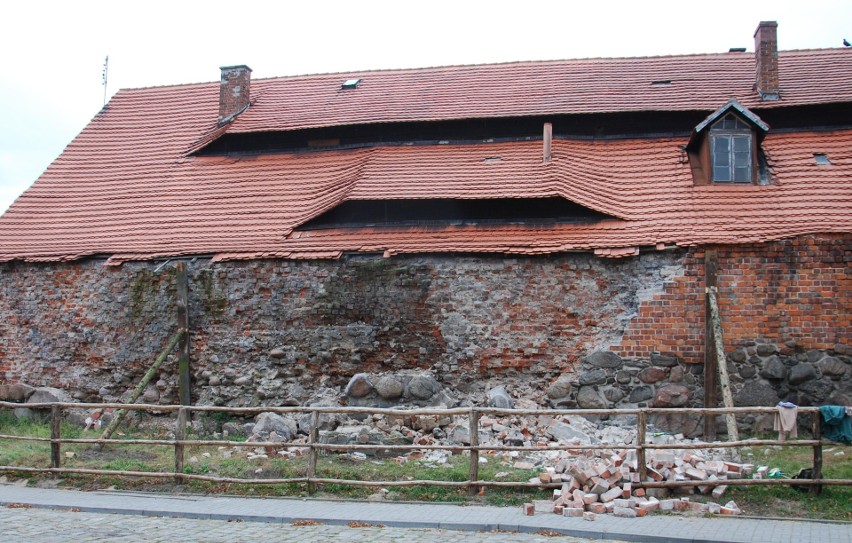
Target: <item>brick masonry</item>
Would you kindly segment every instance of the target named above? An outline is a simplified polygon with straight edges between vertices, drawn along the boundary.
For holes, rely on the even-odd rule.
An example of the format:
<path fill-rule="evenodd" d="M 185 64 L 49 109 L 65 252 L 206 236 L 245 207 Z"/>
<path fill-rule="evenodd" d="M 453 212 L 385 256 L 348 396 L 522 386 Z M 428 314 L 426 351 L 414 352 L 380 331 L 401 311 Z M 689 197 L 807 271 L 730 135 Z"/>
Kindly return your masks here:
<path fill-rule="evenodd" d="M 704 343 L 704 248 L 652 252 L 613 261 L 582 254 L 516 258 L 462 256 L 350 257 L 335 261 L 268 260 L 211 264 L 202 258 L 189 262 L 194 401 L 232 405 L 305 403 L 317 387 L 343 387 L 354 374 L 430 370 L 445 386 L 466 393 L 481 393 L 491 382 L 514 378 L 542 392 L 560 376 L 581 371 L 579 360 L 594 351 L 611 350 L 638 367 L 661 355 L 699 375 Z M 174 267 L 155 263 L 128 263 L 119 268 L 104 267 L 102 259 L 68 263 L 6 264 L 0 269 L 0 382 L 19 382 L 68 389 L 78 400 L 97 401 L 118 399 L 144 371 L 175 330 Z M 750 348 L 756 340 L 778 343 L 795 341 L 799 349 L 834 349 L 852 338 L 852 281 L 850 236 L 807 237 L 764 244 L 718 247 L 721 311 L 725 319 L 726 351 Z M 169 403 L 176 401 L 174 363 L 168 362 L 145 400 Z"/>

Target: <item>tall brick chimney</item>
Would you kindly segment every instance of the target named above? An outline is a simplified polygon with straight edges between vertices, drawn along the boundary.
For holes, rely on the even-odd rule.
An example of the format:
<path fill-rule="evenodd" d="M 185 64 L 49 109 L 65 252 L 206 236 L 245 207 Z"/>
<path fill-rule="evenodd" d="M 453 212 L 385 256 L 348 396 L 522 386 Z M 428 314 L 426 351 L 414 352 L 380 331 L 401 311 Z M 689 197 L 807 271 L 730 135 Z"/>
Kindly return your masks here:
<path fill-rule="evenodd" d="M 777 34 L 777 21 L 761 21 L 754 35 L 755 41 L 755 52 L 756 68 L 755 89 L 762 100 L 768 101 L 780 100 L 780 89 L 778 63 Z"/>
<path fill-rule="evenodd" d="M 220 67 L 221 73 L 219 107 L 219 112 L 218 121 L 220 125 L 230 121 L 238 114 L 244 110 L 249 104 L 250 98 L 250 75 L 252 70 L 246 65 Z"/>

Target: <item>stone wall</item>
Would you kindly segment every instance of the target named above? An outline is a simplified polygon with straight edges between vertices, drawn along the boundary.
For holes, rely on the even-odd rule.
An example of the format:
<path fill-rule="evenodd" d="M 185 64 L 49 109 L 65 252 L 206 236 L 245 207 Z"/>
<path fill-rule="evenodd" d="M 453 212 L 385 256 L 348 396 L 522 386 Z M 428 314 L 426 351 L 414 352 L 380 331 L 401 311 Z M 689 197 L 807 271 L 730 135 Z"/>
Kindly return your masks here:
<path fill-rule="evenodd" d="M 505 383 L 508 391 L 547 404 L 546 389 L 552 402 L 594 404 L 610 407 L 667 401 L 700 405 L 704 334 L 704 250 L 651 251 L 630 259 L 604 260 L 585 254 L 516 258 L 460 256 L 350 257 L 335 261 L 295 261 L 269 260 L 212 264 L 203 258 L 188 261 L 194 402 L 229 405 L 303 404 L 316 401 L 320 390 L 341 391 L 355 373 L 430 372 L 445 387 L 478 402 L 493 385 Z M 0 381 L 68 389 L 80 401 L 118 400 L 136 381 L 175 331 L 174 267 L 157 263 L 131 263 L 108 269 L 100 259 L 81 262 L 3 265 L 0 269 Z M 779 345 L 795 341 L 795 352 L 842 350 L 852 336 L 852 286 L 849 236 L 821 236 L 757 245 L 718 248 L 719 286 L 727 353 L 752 348 L 757 341 Z M 175 362 L 171 359 L 145 394 L 145 402 L 176 402 Z M 612 353 L 620 366 L 581 364 L 579 360 L 599 351 Z M 571 392 L 560 399 L 547 387 L 568 381 Z M 840 358 L 847 372 L 834 381 L 848 387 L 848 358 Z M 745 382 L 766 379 L 746 371 L 736 375 Z"/>

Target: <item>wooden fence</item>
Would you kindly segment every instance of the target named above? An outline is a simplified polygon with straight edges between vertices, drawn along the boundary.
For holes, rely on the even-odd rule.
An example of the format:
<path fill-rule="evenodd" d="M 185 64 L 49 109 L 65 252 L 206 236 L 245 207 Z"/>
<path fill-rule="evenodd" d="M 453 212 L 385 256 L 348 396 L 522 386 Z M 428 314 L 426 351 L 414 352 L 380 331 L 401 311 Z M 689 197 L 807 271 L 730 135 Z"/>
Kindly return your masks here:
<path fill-rule="evenodd" d="M 58 403 L 24 404 L 0 402 L 0 409 L 28 408 L 50 411 L 51 438 L 0 434 L 0 440 L 19 440 L 51 443 L 51 467 L 0 465 L 0 472 L 19 472 L 104 475 L 172 479 L 182 482 L 191 480 L 224 483 L 263 485 L 306 482 L 311 490 L 322 484 L 339 484 L 381 487 L 420 486 L 466 487 L 474 492 L 481 487 L 511 487 L 558 488 L 562 484 L 482 480 L 479 474 L 479 456 L 482 451 L 512 451 L 525 452 L 579 450 L 635 450 L 640 478 L 633 488 L 672 488 L 686 486 L 750 485 L 805 485 L 818 494 L 824 485 L 852 485 L 852 480 L 822 478 L 822 446 L 836 445 L 821 438 L 819 409 L 814 407 L 798 408 L 799 414 L 810 414 L 813 420 L 812 439 L 794 440 L 760 439 L 690 443 L 655 444 L 646 442 L 649 416 L 679 414 L 709 417 L 724 415 L 769 414 L 777 412 L 775 408 L 658 408 L 591 410 L 518 410 L 476 407 L 447 409 L 390 409 L 347 407 L 230 407 L 92 403 Z M 649 450 L 738 448 L 747 446 L 811 447 L 813 451 L 813 474 L 811 479 L 738 479 L 691 481 L 648 481 L 646 455 Z M 499 416 L 635 416 L 637 421 L 636 443 L 562 444 L 532 446 L 479 445 L 479 420 L 482 415 Z M 352 451 L 377 449 L 407 451 L 444 450 L 467 451 L 469 458 L 469 473 L 467 481 L 417 480 L 369 481 L 317 477 L 317 459 L 322 451 Z M 466 417 L 469 423 L 470 445 L 333 444 L 320 442 L 320 416 L 324 414 L 368 415 L 379 414 L 390 417 L 437 416 Z M 272 447 L 277 449 L 300 447 L 309 449 L 307 469 L 303 477 L 285 478 L 235 478 L 185 472 L 185 449 L 189 446 Z M 192 413 L 226 413 L 238 416 L 252 416 L 264 412 L 312 415 L 308 443 L 186 439 L 186 427 Z M 61 438 L 62 411 L 66 409 L 105 409 L 143 411 L 155 413 L 175 413 L 175 439 L 139 439 Z M 174 447 L 174 470 L 170 472 L 155 472 L 70 468 L 62 467 L 62 444 L 88 444 L 101 446 L 150 445 Z"/>

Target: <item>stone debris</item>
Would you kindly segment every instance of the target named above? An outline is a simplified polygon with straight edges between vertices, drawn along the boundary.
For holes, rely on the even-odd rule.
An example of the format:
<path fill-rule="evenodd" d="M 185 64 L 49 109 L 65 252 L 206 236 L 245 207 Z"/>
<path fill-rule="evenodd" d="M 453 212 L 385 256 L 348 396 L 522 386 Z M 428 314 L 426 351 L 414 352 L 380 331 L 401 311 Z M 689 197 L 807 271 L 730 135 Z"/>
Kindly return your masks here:
<path fill-rule="evenodd" d="M 553 487 L 551 499 L 535 501 L 524 505 L 524 514 L 553 514 L 594 519 L 594 515 L 609 514 L 625 518 L 642 517 L 656 510 L 694 512 L 735 516 L 741 512 L 733 501 L 726 504 L 690 502 L 689 495 L 702 494 L 714 500 L 722 499 L 728 486 L 719 482 L 731 479 L 763 476 L 765 468 L 733 461 L 722 449 L 655 449 L 654 446 L 702 444 L 681 435 L 649 434 L 646 452 L 645 481 L 641 478 L 636 450 L 620 448 L 636 441 L 636 428 L 591 421 L 579 416 L 527 416 L 508 413 L 504 416 L 480 416 L 479 441 L 482 446 L 523 446 L 546 449 L 558 444 L 559 450 L 512 451 L 486 450 L 480 451 L 480 463 L 494 462 L 515 470 L 531 472 L 528 481 Z M 471 441 L 467 417 L 374 414 L 352 418 L 341 416 L 330 417 L 320 427 L 320 442 L 341 446 L 325 450 L 320 454 L 334 454 L 351 462 L 362 462 L 384 457 L 399 464 L 415 461 L 430 467 L 445 466 L 453 455 L 468 454 L 462 447 Z M 256 447 L 219 447 L 218 452 L 224 458 L 241 455 L 249 460 L 263 461 L 272 457 L 295 458 L 309 453 L 308 438 L 310 427 L 290 417 L 265 413 L 257 416 L 255 424 L 245 424 L 249 440 L 263 443 Z M 401 455 L 385 446 L 401 444 L 461 446 L 452 450 L 413 450 Z M 691 481 L 707 484 L 669 489 L 640 487 L 642 482 Z M 613 448 L 590 450 L 583 446 L 608 444 Z M 371 445 L 356 451 L 347 450 L 348 444 Z M 503 471 L 496 476 L 504 479 L 514 474 Z"/>

